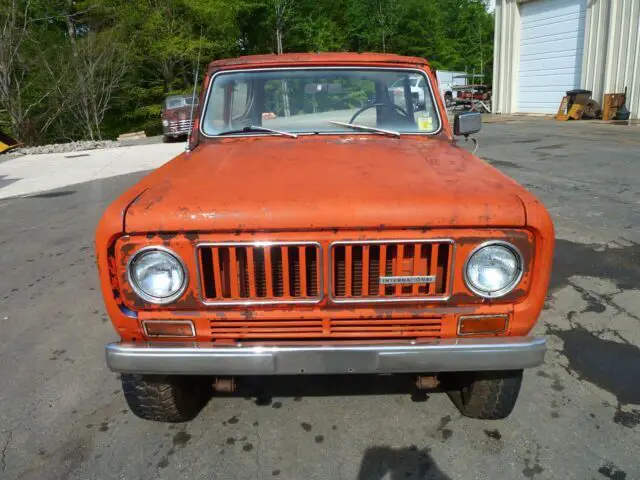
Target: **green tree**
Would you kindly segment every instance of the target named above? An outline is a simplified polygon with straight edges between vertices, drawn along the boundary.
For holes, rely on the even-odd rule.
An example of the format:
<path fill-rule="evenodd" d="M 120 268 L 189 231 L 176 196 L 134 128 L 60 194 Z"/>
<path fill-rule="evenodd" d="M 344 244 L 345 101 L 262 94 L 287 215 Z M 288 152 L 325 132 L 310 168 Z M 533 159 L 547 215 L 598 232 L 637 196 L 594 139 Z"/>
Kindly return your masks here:
<path fill-rule="evenodd" d="M 374 51 L 426 57 L 436 69 L 484 71 L 490 81 L 493 51 L 493 15 L 487 12 L 483 0 L 0 0 L 0 127 L 9 130 L 22 140 L 31 143 L 84 138 L 114 137 L 123 132 L 145 129 L 150 135 L 160 131 L 160 104 L 167 94 L 192 92 L 197 68 L 202 73 L 208 61 L 232 56 L 275 52 Z"/>

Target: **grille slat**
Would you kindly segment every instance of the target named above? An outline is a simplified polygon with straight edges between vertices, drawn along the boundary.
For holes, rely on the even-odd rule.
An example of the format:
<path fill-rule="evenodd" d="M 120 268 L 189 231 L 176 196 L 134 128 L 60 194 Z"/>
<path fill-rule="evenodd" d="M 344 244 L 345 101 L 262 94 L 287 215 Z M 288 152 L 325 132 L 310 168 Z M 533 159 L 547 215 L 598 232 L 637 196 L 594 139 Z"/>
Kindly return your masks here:
<path fill-rule="evenodd" d="M 265 319 L 249 320 L 220 320 L 214 319 L 210 321 L 211 336 L 213 341 L 221 339 L 250 340 L 258 341 L 262 339 L 279 340 L 297 340 L 322 339 L 335 340 L 345 338 L 377 338 L 381 339 L 432 338 L 437 338 L 441 335 L 442 321 L 441 317 L 434 316 L 425 318 L 400 317 L 389 319 L 327 319 L 323 320 L 319 318 L 287 320 L 269 320 Z"/>
<path fill-rule="evenodd" d="M 380 247 L 376 245 L 372 245 L 370 248 L 369 273 L 368 290 L 369 296 L 377 296 L 379 292 L 379 286 L 380 264 Z"/>
<path fill-rule="evenodd" d="M 362 247 L 358 246 L 352 246 L 352 269 L 351 290 L 353 295 L 362 295 L 363 289 L 363 283 L 362 279 L 363 275 Z"/>
<path fill-rule="evenodd" d="M 352 246 L 346 246 L 345 259 L 345 296 L 352 296 L 352 276 L 353 272 L 352 251 Z"/>
<path fill-rule="evenodd" d="M 266 289 L 266 297 L 271 298 L 275 297 L 274 293 L 273 282 L 274 274 L 272 258 L 271 253 L 272 248 L 268 247 L 263 249 L 264 257 L 265 285 Z"/>
<path fill-rule="evenodd" d="M 429 275 L 438 275 L 438 264 L 437 260 L 439 251 L 439 246 L 436 244 L 431 246 L 431 251 L 429 261 Z M 434 283 L 427 286 L 429 294 L 433 294 L 438 284 Z"/>
<path fill-rule="evenodd" d="M 215 279 L 214 286 L 215 296 L 223 296 L 222 289 L 221 272 L 221 268 L 219 252 L 218 248 L 212 248 L 213 261 L 212 265 L 214 278 Z"/>
<path fill-rule="evenodd" d="M 362 247 L 362 289 L 363 287 L 362 295 L 367 296 L 369 295 L 369 252 L 370 246 L 366 245 Z"/>
<path fill-rule="evenodd" d="M 235 298 L 239 298 L 239 289 L 240 277 L 238 274 L 238 265 L 236 253 L 236 248 L 229 248 L 229 275 L 230 293 L 231 297 Z"/>
<path fill-rule="evenodd" d="M 215 244 L 198 246 L 198 256 L 200 264 L 200 278 L 203 301 L 207 304 L 291 303 L 299 302 L 316 303 L 321 300 L 318 263 L 320 258 L 320 247 L 316 244 L 291 244 L 267 245 L 240 243 L 236 244 Z"/>
<path fill-rule="evenodd" d="M 396 276 L 402 276 L 404 272 L 403 273 L 404 251 L 404 245 L 400 243 L 397 247 L 395 262 L 395 267 L 394 271 Z M 402 294 L 402 286 L 403 285 L 399 284 L 395 286 L 395 290 L 394 295 L 398 296 Z"/>
<path fill-rule="evenodd" d="M 421 251 L 423 245 L 419 244 L 413 244 L 413 272 L 415 272 L 415 275 L 424 275 L 424 270 L 422 267 L 424 266 L 424 262 L 421 261 Z M 411 288 L 411 295 L 418 295 L 420 286 L 419 284 L 414 284 Z"/>
<path fill-rule="evenodd" d="M 272 269 L 272 273 L 273 291 L 275 297 L 283 297 L 285 293 L 284 292 L 284 264 L 281 252 L 279 248 L 271 248 Z"/>
<path fill-rule="evenodd" d="M 320 260 L 320 249 L 318 248 L 306 247 L 306 256 L 307 260 L 305 264 L 307 280 L 307 296 L 312 297 L 319 296 L 322 287 L 320 284 L 319 266 Z"/>
<path fill-rule="evenodd" d="M 254 258 L 254 247 L 247 247 L 246 251 L 247 253 L 247 278 L 249 289 L 249 293 L 248 298 L 257 298 L 256 287 L 256 278 Z"/>
<path fill-rule="evenodd" d="M 170 133 L 174 133 L 187 132 L 192 129 L 193 123 L 190 119 L 185 119 L 183 120 L 169 120 L 168 128 Z"/>
<path fill-rule="evenodd" d="M 380 246 L 380 252 L 378 262 L 378 271 L 379 275 L 383 273 L 386 277 L 387 273 L 387 246 L 388 245 L 384 244 Z M 381 283 L 377 282 L 379 283 L 378 290 L 378 296 L 385 296 L 385 286 Z"/>
<path fill-rule="evenodd" d="M 307 282 L 306 267 L 304 267 L 306 264 L 306 247 L 302 246 L 298 247 L 298 251 L 299 265 L 298 269 L 300 281 L 300 296 L 307 296 Z"/>
<path fill-rule="evenodd" d="M 450 294 L 450 274 L 454 246 L 452 240 L 423 240 L 425 241 L 351 242 L 336 242 L 331 247 L 332 284 L 330 293 L 334 301 L 341 302 L 360 301 L 437 300 L 445 299 Z M 423 277 L 432 276 L 435 280 L 431 282 L 426 280 L 421 283 L 411 283 L 416 280 L 410 277 Z M 392 277 L 386 284 L 381 282 L 381 277 Z M 397 277 L 409 277 L 405 279 Z"/>
<path fill-rule="evenodd" d="M 296 296 L 291 293 L 290 284 L 289 259 L 288 253 L 289 249 L 286 247 L 280 247 L 282 266 L 283 293 L 284 296 L 291 297 Z"/>

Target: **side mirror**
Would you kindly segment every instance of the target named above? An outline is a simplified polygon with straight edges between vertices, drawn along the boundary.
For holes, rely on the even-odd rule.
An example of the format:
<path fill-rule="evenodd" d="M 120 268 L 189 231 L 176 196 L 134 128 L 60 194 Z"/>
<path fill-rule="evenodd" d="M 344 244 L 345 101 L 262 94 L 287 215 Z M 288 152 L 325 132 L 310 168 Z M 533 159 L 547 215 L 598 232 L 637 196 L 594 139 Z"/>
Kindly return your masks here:
<path fill-rule="evenodd" d="M 454 118 L 454 135 L 459 136 L 466 136 L 480 132 L 482 125 L 482 114 L 477 112 L 465 112 L 456 114 Z"/>

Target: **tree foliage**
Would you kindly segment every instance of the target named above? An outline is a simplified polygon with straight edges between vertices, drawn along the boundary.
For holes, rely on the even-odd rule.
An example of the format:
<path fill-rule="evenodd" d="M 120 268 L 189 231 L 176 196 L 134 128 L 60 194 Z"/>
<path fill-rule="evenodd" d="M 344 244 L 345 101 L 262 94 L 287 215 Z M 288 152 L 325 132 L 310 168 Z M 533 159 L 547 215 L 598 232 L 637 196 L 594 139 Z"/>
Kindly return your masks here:
<path fill-rule="evenodd" d="M 191 92 L 198 62 L 200 73 L 210 60 L 241 55 L 277 52 L 280 39 L 282 52 L 357 51 L 376 51 L 425 57 L 438 69 L 485 71 L 490 77 L 493 51 L 493 15 L 487 12 L 483 0 L 0 0 L 0 128 L 9 131 L 25 142 L 34 143 L 85 138 L 109 138 L 124 132 L 144 129 L 151 134 L 159 132 L 160 103 L 167 94 Z"/>

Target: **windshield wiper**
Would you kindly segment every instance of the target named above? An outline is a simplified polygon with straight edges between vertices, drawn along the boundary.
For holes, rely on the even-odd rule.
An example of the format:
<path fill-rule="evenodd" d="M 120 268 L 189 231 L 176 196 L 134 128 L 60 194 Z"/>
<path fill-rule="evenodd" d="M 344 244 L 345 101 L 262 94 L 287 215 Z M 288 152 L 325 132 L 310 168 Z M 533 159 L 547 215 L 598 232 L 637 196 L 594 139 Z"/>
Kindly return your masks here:
<path fill-rule="evenodd" d="M 371 127 L 362 125 L 343 122 L 335 121 L 329 121 L 329 123 L 350 128 L 358 130 L 381 133 L 389 135 L 396 137 L 400 137 L 401 135 L 398 131 L 387 130 L 375 127 Z"/>
<path fill-rule="evenodd" d="M 265 132 L 278 134 L 283 136 L 287 136 L 293 138 L 298 138 L 298 135 L 293 133 L 284 131 L 276 130 L 260 126 L 249 125 L 244 127 L 241 129 L 232 130 L 219 133 L 216 135 L 229 135 L 245 133 L 256 132 Z"/>

